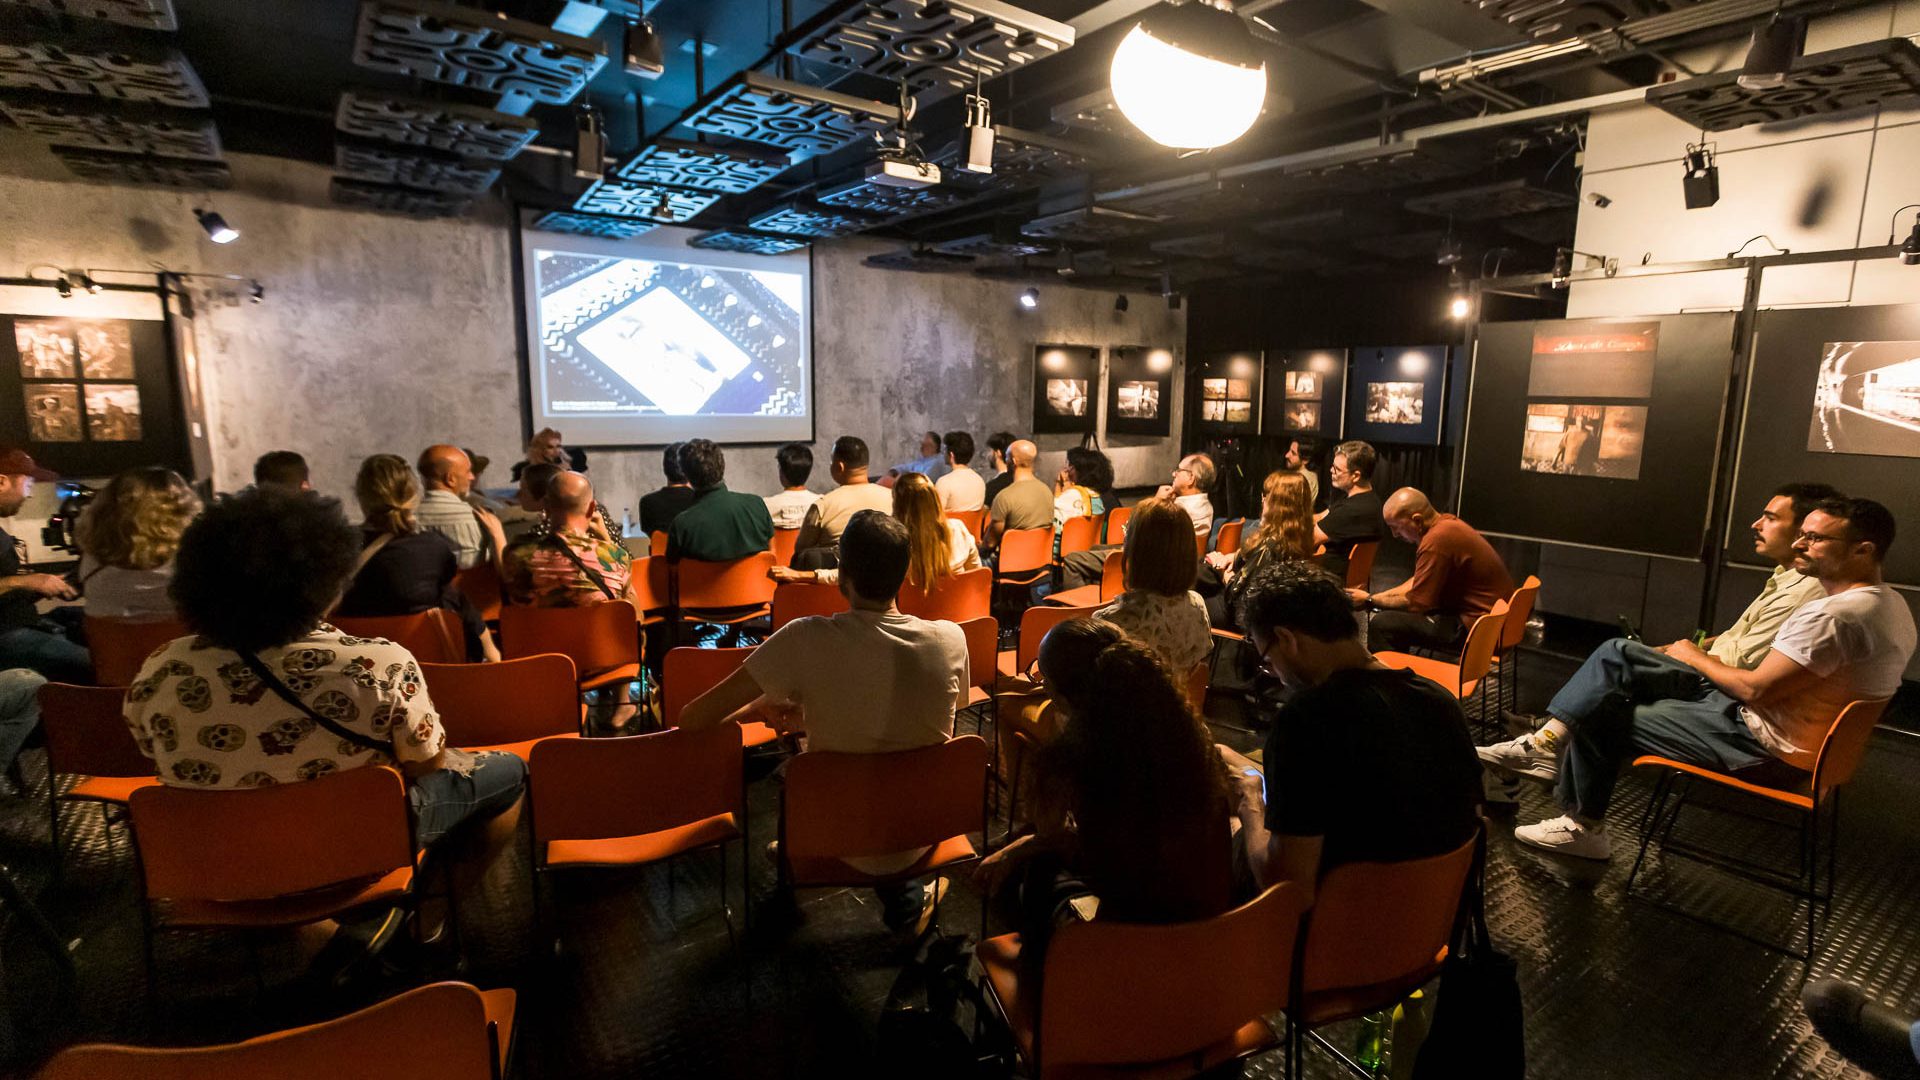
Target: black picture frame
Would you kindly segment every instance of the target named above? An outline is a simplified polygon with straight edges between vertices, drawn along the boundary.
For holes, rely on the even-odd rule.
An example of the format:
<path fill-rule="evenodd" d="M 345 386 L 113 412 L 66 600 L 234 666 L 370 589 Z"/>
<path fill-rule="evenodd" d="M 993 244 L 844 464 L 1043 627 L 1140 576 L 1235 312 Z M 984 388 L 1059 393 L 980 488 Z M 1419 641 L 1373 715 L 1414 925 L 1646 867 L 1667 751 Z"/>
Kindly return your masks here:
<path fill-rule="evenodd" d="M 1350 348 L 1344 402 L 1343 437 L 1377 443 L 1438 446 L 1442 427 L 1443 395 L 1450 349 L 1443 345 L 1410 345 L 1406 346 L 1357 346 Z M 1382 406 L 1397 409 L 1396 415 L 1418 417 L 1413 422 L 1380 420 Z M 1393 387 L 1381 401 L 1369 401 L 1377 395 L 1375 387 Z"/>
<path fill-rule="evenodd" d="M 1289 438 L 1297 437 L 1337 440 L 1342 437 L 1348 352 L 1345 347 L 1284 350 L 1268 353 L 1264 381 L 1263 429 L 1266 434 Z M 1300 393 L 1295 386 L 1301 376 L 1311 376 L 1315 384 L 1311 393 Z M 1310 417 L 1303 406 L 1312 406 Z"/>
<path fill-rule="evenodd" d="M 1192 367 L 1188 375 L 1189 416 L 1196 432 L 1203 437 L 1254 435 L 1259 433 L 1262 421 L 1263 370 L 1266 354 L 1261 350 L 1236 350 L 1211 355 Z"/>
<path fill-rule="evenodd" d="M 161 319 L 129 319 L 56 316 L 0 313 L 0 429 L 19 433 L 17 440 L 38 464 L 71 478 L 102 479 L 136 466 L 161 464 L 192 477 L 194 473 L 174 359 L 167 340 L 167 323 Z M 132 361 L 130 375 L 115 374 L 89 377 L 76 365 L 73 378 L 26 379 L 16 348 L 16 325 L 22 323 L 108 324 L 124 330 Z M 74 441 L 34 439 L 27 420 L 27 398 L 35 387 L 72 387 L 79 412 L 85 414 L 88 387 L 110 395 L 125 394 L 127 387 L 137 391 L 139 438 L 105 442 L 91 437 L 93 420 L 86 418 L 83 438 Z"/>
<path fill-rule="evenodd" d="M 1033 414 L 1033 432 L 1046 434 L 1091 433 L 1096 430 L 1097 404 L 1101 398 L 1100 349 L 1091 345 L 1039 344 L 1034 347 Z M 1079 412 L 1062 412 L 1066 402 L 1078 406 Z"/>
<path fill-rule="evenodd" d="M 1176 358 L 1172 348 L 1130 345 L 1110 347 L 1108 351 L 1106 429 L 1109 435 L 1166 436 L 1171 435 L 1171 416 Z M 1141 416 L 1139 401 L 1150 394 L 1155 405 L 1152 416 Z"/>

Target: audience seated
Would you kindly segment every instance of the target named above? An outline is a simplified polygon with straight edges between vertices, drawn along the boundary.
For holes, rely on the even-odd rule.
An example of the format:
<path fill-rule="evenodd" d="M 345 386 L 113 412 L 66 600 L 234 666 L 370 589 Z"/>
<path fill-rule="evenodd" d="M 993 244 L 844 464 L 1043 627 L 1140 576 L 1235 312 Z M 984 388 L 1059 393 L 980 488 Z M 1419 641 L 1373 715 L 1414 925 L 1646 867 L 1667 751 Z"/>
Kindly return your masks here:
<path fill-rule="evenodd" d="M 1056 532 L 1066 519 L 1083 516 L 1097 516 L 1104 513 L 1112 496 L 1113 471 L 1110 460 L 1103 452 L 1087 447 L 1074 447 L 1067 451 L 1066 464 L 1056 476 L 1054 483 L 1053 517 Z"/>
<path fill-rule="evenodd" d="M 1406 652 L 1416 647 L 1443 652 L 1457 649 L 1468 627 L 1496 603 L 1509 599 L 1515 587 L 1500 557 L 1482 535 L 1458 517 L 1437 511 L 1421 491 L 1408 487 L 1395 492 L 1384 504 L 1383 520 L 1396 537 L 1417 547 L 1413 576 L 1398 587 L 1374 594 L 1361 587 L 1347 590 L 1355 604 L 1377 611 L 1369 623 L 1369 642 L 1376 650 Z"/>
<path fill-rule="evenodd" d="M 1312 463 L 1315 450 L 1314 444 L 1309 440 L 1294 438 L 1289 443 L 1283 459 L 1285 470 L 1299 474 L 1309 486 L 1309 507 L 1318 504 L 1320 486 L 1318 475 Z"/>
<path fill-rule="evenodd" d="M 918 449 L 919 456 L 890 469 L 887 475 L 888 483 L 907 473 L 918 473 L 933 481 L 940 479 L 950 468 L 942 447 L 941 434 L 931 430 L 922 434 Z"/>
<path fill-rule="evenodd" d="M 545 531 L 544 500 L 547 487 L 553 477 L 566 470 L 562 466 L 546 463 L 528 465 L 520 474 L 514 503 L 500 515 L 503 532 L 507 539 L 507 550 L 514 546 Z"/>
<path fill-rule="evenodd" d="M 445 535 L 420 529 L 414 513 L 421 496 L 405 461 L 396 455 L 380 454 L 365 459 L 355 479 L 354 494 L 365 518 L 361 529 L 359 554 L 345 592 L 333 611 L 344 617 L 400 616 L 441 608 L 454 612 L 462 625 L 468 659 L 496 661 L 501 657 L 476 607 L 452 585 L 458 569 L 453 545 Z"/>
<path fill-rule="evenodd" d="M 430 846 L 465 821 L 495 817 L 517 806 L 527 773 L 523 761 L 507 752 L 472 755 L 449 746 L 415 659 L 403 648 L 383 640 L 350 638 L 322 621 L 353 570 L 359 538 L 334 500 L 257 489 L 220 500 L 207 508 L 181 539 L 174 593 L 190 635 L 176 639 L 148 660 L 127 695 L 125 718 L 142 753 L 153 759 L 163 784 L 204 789 L 231 789 L 299 782 L 349 768 L 393 762 L 407 775 L 418 843 Z M 495 838 L 503 851 L 516 815 L 509 815 Z"/>
<path fill-rule="evenodd" d="M 82 552 L 77 576 L 87 616 L 143 620 L 172 619 L 176 611 L 168 592 L 173 574 L 173 558 L 183 531 L 200 510 L 201 502 L 181 476 L 164 467 L 147 466 L 121 472 L 102 488 L 81 516 L 76 533 Z"/>
<path fill-rule="evenodd" d="M 725 461 L 722 449 L 710 440 L 698 438 L 680 444 L 680 469 L 691 485 L 695 500 L 674 518 L 667 530 L 666 557 L 672 560 L 687 558 L 719 563 L 739 559 L 770 549 L 774 526 L 763 498 L 730 491 L 724 483 Z"/>
<path fill-rule="evenodd" d="M 839 587 L 851 609 L 835 615 L 804 617 L 788 623 L 761 644 L 731 676 L 684 707 L 681 727 L 700 730 L 734 718 L 760 719 L 784 731 L 804 731 L 808 751 L 887 753 L 941 743 L 951 736 L 955 710 L 967 705 L 968 655 L 964 633 L 952 622 L 922 620 L 899 612 L 894 602 L 914 558 L 908 526 L 876 510 L 855 512 L 840 531 L 838 543 Z M 896 930 L 914 929 L 927 918 L 943 882 L 929 890 L 922 880 L 879 889 L 885 923 Z M 909 851 L 848 860 L 867 873 L 894 873 L 920 859 L 924 851 Z M 852 813 L 885 812 L 885 808 L 854 806 Z"/>
<path fill-rule="evenodd" d="M 1213 646 L 1206 603 L 1193 589 L 1199 562 L 1187 515 L 1168 499 L 1150 498 L 1135 505 L 1128 529 L 1123 556 L 1125 592 L 1094 614 L 1094 618 L 1115 625 L 1151 650 L 1181 685 L 1194 667 L 1205 662 Z"/>
<path fill-rule="evenodd" d="M 649 536 L 657 532 L 666 532 L 674 518 L 693 503 L 694 491 L 681 465 L 680 452 L 685 443 L 675 442 L 667 446 L 663 452 L 662 463 L 666 484 L 661 488 L 642 496 L 639 505 L 640 529 Z"/>
<path fill-rule="evenodd" d="M 485 493 L 483 477 L 490 464 L 490 458 L 469 448 L 462 448 L 471 463 L 471 474 L 470 489 L 465 500 L 477 510 L 482 510 L 498 516 L 511 505 Z"/>
<path fill-rule="evenodd" d="M 985 890 L 1022 936 L 1022 966 L 1038 971 L 1048 935 L 1059 918 L 1097 917 L 1103 921 L 1171 924 L 1214 916 L 1231 906 L 1230 784 L 1204 724 L 1192 713 L 1181 690 L 1182 673 L 1170 669 L 1146 646 L 1107 622 L 1072 619 L 1053 628 L 1039 648 L 1039 665 L 1059 714 L 1058 734 L 1040 746 L 1034 757 L 1033 832 L 989 855 L 975 871 Z M 1178 510 L 1161 503 L 1178 524 L 1187 520 Z M 1179 538 L 1193 551 L 1184 525 L 1178 526 Z"/>
<path fill-rule="evenodd" d="M 991 507 L 995 499 L 1014 479 L 1007 457 L 1008 450 L 1018 438 L 1010 432 L 1000 431 L 988 437 L 989 463 L 994 475 L 986 483 L 982 498 L 982 507 Z"/>
<path fill-rule="evenodd" d="M 1764 658 L 1750 671 L 1724 662 L 1687 639 L 1660 648 L 1616 638 L 1598 648 L 1550 702 L 1547 723 L 1537 732 L 1480 750 L 1482 759 L 1499 768 L 1556 781 L 1554 796 L 1565 814 L 1514 831 L 1515 838 L 1542 849 L 1593 859 L 1607 859 L 1612 845 L 1604 821 L 1620 767 L 1646 752 L 1767 781 L 1812 770 L 1823 738 L 1849 701 L 1891 697 L 1916 646 L 1915 624 L 1904 600 L 1881 580 L 1881 566 L 1895 535 L 1895 520 L 1883 505 L 1868 499 L 1834 498 L 1807 511 L 1793 547 L 1795 571 L 1817 579 L 1823 594 L 1798 606 L 1781 624 Z"/>
<path fill-rule="evenodd" d="M 1254 573 L 1242 598 L 1240 621 L 1265 668 L 1295 692 L 1276 716 L 1263 753 L 1265 776 L 1246 759 L 1222 746 L 1221 752 L 1236 775 L 1241 840 L 1250 873 L 1240 884 L 1244 894 L 1287 880 L 1312 889 L 1320 874 L 1346 862 L 1389 862 L 1433 856 L 1456 849 L 1474 833 L 1482 787 L 1463 713 L 1456 698 L 1422 676 L 1382 666 L 1360 642 L 1355 616 L 1340 586 L 1319 569 L 1294 561 L 1265 566 Z M 1345 765 L 1362 765 L 1367 781 L 1359 784 Z"/>
<path fill-rule="evenodd" d="M 458 447 L 441 444 L 428 447 L 420 456 L 417 467 L 425 489 L 415 513 L 420 530 L 442 534 L 453 544 L 459 569 L 467 569 L 488 558 L 497 558 L 503 545 L 498 519 L 491 512 L 471 506 L 466 500 L 474 484 L 471 463 L 466 453 Z"/>
<path fill-rule="evenodd" d="M 854 436 L 842 436 L 834 442 L 829 470 L 837 486 L 819 499 L 807 513 L 796 542 L 793 566 L 797 568 L 830 568 L 837 565 L 837 545 L 842 532 L 854 515 L 864 510 L 872 510 L 884 515 L 892 509 L 892 499 L 888 490 L 869 481 L 869 451 L 864 441 Z"/>
<path fill-rule="evenodd" d="M 1210 456 L 1204 453 L 1194 453 L 1183 457 L 1172 473 L 1172 483 L 1160 486 L 1155 495 L 1162 498 L 1170 498 L 1188 514 L 1198 535 L 1211 535 L 1214 513 L 1209 495 L 1216 478 L 1216 468 Z"/>
<path fill-rule="evenodd" d="M 0 529 L 0 669 L 27 668 L 52 681 L 86 685 L 92 683 L 92 667 L 87 649 L 68 636 L 61 624 L 42 617 L 38 605 L 41 599 L 72 600 L 79 594 L 59 575 L 33 572 L 25 557 L 25 544 Z M 24 450 L 0 447 L 0 519 L 17 515 L 36 483 L 58 481 L 58 474 L 39 467 Z"/>
<path fill-rule="evenodd" d="M 1010 444 L 1007 453 L 1012 481 L 994 497 L 989 509 L 989 521 L 985 538 L 990 545 L 996 544 L 1005 531 L 1049 527 L 1053 524 L 1053 490 L 1034 476 L 1034 466 L 1038 453 L 1036 444 L 1023 439 Z"/>
<path fill-rule="evenodd" d="M 796 442 L 783 445 L 776 453 L 776 462 L 783 490 L 763 498 L 775 529 L 798 529 L 803 525 L 808 511 L 822 496 L 806 487 L 815 461 L 811 448 L 806 444 Z"/>
<path fill-rule="evenodd" d="M 262 455 L 254 462 L 253 471 L 255 487 L 276 487 L 287 492 L 312 491 L 308 464 L 301 454 L 288 450 L 274 450 Z"/>
<path fill-rule="evenodd" d="M 947 471 L 934 482 L 944 510 L 954 512 L 977 511 L 985 507 L 986 481 L 970 464 L 976 452 L 972 436 L 964 431 L 950 431 L 945 434 L 942 441 L 945 448 Z"/>
<path fill-rule="evenodd" d="M 0 668 L 0 772 L 11 771 L 21 748 L 39 724 L 38 692 L 49 681 L 32 669 L 17 668 Z"/>
<path fill-rule="evenodd" d="M 564 447 L 562 434 L 549 426 L 535 434 L 526 446 L 526 457 L 511 467 L 510 478 L 517 483 L 527 466 L 535 464 L 551 464 L 560 466 L 571 471 L 587 472 L 587 453 L 581 449 Z"/>
<path fill-rule="evenodd" d="M 1785 620 L 1804 603 L 1826 594 L 1818 577 L 1801 573 L 1795 565 L 1795 548 L 1805 516 L 1822 502 L 1843 497 L 1842 493 L 1828 485 L 1816 483 L 1789 483 L 1775 490 L 1758 517 L 1751 524 L 1755 552 L 1775 565 L 1758 595 L 1727 630 L 1701 643 L 1715 660 L 1732 667 L 1751 670 L 1765 657 Z"/>
<path fill-rule="evenodd" d="M 1232 554 L 1208 553 L 1205 564 L 1218 578 L 1219 587 L 1208 591 L 1206 602 L 1211 625 L 1227 629 L 1235 628 L 1234 610 L 1246 583 L 1263 566 L 1291 560 L 1309 560 L 1313 550 L 1310 489 L 1298 471 L 1278 469 L 1267 476 L 1262 489 L 1262 515 L 1256 531 Z"/>
<path fill-rule="evenodd" d="M 982 564 L 976 543 L 964 524 L 947 518 L 942 510 L 933 484 L 917 473 L 908 473 L 900 477 L 892 489 L 892 516 L 907 528 L 912 550 L 906 581 L 918 589 L 931 590 L 942 577 L 979 568 Z M 841 571 L 831 568 L 807 571 L 798 571 L 776 566 L 770 570 L 770 575 L 779 582 L 814 582 L 829 584 L 838 583 Z"/>
<path fill-rule="evenodd" d="M 1319 564 L 1339 581 L 1345 581 L 1352 550 L 1357 543 L 1384 540 L 1382 499 L 1372 488 L 1372 476 L 1377 460 L 1376 450 L 1366 442 L 1354 440 L 1341 443 L 1335 448 L 1328 479 L 1338 496 L 1330 496 L 1329 508 L 1315 517 L 1314 543 L 1325 548 Z"/>
<path fill-rule="evenodd" d="M 537 539 L 517 546 L 505 556 L 502 577 L 505 597 L 509 603 L 542 607 L 574 607 L 618 599 L 632 599 L 631 558 L 625 547 L 599 527 L 597 507 L 589 481 L 577 472 L 561 472 L 549 479 L 543 506 L 550 529 Z"/>

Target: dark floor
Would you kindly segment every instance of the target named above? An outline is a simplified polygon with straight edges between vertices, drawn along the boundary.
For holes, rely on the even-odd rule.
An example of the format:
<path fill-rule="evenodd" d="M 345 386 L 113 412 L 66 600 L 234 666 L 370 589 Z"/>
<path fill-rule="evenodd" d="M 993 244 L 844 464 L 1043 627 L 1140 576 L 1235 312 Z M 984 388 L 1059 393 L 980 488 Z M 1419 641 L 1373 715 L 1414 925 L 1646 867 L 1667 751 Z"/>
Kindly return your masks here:
<path fill-rule="evenodd" d="M 735 954 L 716 902 L 718 863 L 695 855 L 674 872 L 584 873 L 552 882 L 563 946 L 557 955 L 535 942 L 523 851 L 463 911 L 471 982 L 518 987 L 521 1005 L 514 1074 L 525 1078 L 849 1076 L 870 1073 L 876 1018 L 903 957 L 881 929 L 871 894 L 844 890 L 804 896 L 800 924 L 776 930 L 763 919 Z M 1861 1076 L 1812 1033 L 1796 1002 L 1803 965 L 1744 939 L 1621 893 L 1631 854 L 1603 867 L 1519 849 L 1500 820 L 1491 849 L 1489 912 L 1497 944 L 1517 957 L 1526 1006 L 1531 1077 L 1828 1077 Z M 9 1030 L 0 1030 L 15 1069 L 30 1068 L 52 1049 L 79 1038 L 182 1043 L 232 1038 L 336 1014 L 398 989 L 397 982 L 368 985 L 351 994 L 316 991 L 302 982 L 303 944 L 290 936 L 261 943 L 268 993 L 256 998 L 244 940 L 227 935 L 175 936 L 162 942 L 160 1012 L 146 1013 L 132 858 L 122 829 L 110 845 L 95 812 L 69 810 L 65 881 L 51 882 L 41 754 L 25 756 L 29 795 L 0 798 L 0 859 L 70 943 L 76 984 L 63 993 L 44 949 L 16 914 L 0 939 Z M 1814 973 L 1848 977 L 1885 1002 L 1920 1003 L 1920 815 L 1920 740 L 1882 731 L 1846 799 L 1838 896 Z M 1716 871 L 1679 861 L 1653 869 L 1650 891 L 1689 911 L 1731 921 L 1752 934 L 1791 944 L 1802 923 L 1796 904 Z M 1791 858 L 1791 835 L 1705 811 L 1691 811 L 1680 829 L 1777 858 Z M 1571 668 L 1572 660 L 1534 651 L 1522 666 L 1521 704 L 1538 706 Z M 760 761 L 750 790 L 755 848 L 773 835 L 775 781 Z M 978 928 L 978 894 L 958 879 L 942 914 L 947 929 Z M 1249 747 L 1257 737 L 1227 726 L 1240 718 L 1237 700 L 1223 692 L 1210 705 L 1222 740 Z M 1629 839 L 1649 785 L 1636 776 L 1623 782 L 1617 817 Z M 1549 812 L 1545 791 L 1528 787 L 1517 820 L 1530 823 Z M 772 867 L 757 853 L 750 858 L 756 898 L 771 891 Z M 1342 1076 L 1325 1056 L 1309 1054 L 1309 1076 Z M 1279 1076 L 1276 1054 L 1250 1063 L 1247 1075 Z"/>

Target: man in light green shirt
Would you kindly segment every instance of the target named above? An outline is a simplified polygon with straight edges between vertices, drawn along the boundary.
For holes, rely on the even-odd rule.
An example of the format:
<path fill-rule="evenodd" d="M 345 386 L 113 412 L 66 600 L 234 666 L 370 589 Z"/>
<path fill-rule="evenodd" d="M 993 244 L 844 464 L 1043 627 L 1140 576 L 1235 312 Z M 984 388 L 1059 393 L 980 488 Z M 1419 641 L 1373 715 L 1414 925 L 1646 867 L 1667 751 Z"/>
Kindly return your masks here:
<path fill-rule="evenodd" d="M 1784 484 L 1772 494 L 1765 509 L 1751 525 L 1756 553 L 1774 563 L 1775 568 L 1757 596 L 1727 630 L 1708 641 L 1710 656 L 1729 667 L 1751 670 L 1766 656 L 1780 627 L 1800 604 L 1825 594 L 1817 579 L 1792 569 L 1793 545 L 1805 514 L 1823 499 L 1839 497 L 1839 493 L 1828 485 L 1812 483 Z"/>

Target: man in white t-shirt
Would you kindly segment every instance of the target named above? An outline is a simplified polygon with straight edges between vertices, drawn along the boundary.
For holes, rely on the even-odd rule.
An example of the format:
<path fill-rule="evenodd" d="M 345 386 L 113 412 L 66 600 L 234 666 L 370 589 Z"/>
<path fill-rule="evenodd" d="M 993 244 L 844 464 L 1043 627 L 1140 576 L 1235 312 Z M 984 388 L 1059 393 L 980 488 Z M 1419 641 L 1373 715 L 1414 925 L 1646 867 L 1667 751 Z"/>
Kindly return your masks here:
<path fill-rule="evenodd" d="M 810 490 L 807 486 L 814 463 L 813 452 L 806 444 L 796 442 L 783 445 L 776 453 L 776 462 L 783 490 L 778 493 L 764 497 L 771 518 L 776 529 L 799 529 L 805 521 L 808 512 L 823 496 Z"/>
<path fill-rule="evenodd" d="M 1210 535 L 1213 523 L 1214 511 L 1208 495 L 1216 479 L 1216 468 L 1210 456 L 1204 453 L 1195 453 L 1183 457 L 1172 473 L 1171 483 L 1160 487 L 1155 497 L 1170 498 L 1186 512 L 1193 521 L 1196 533 Z"/>
<path fill-rule="evenodd" d="M 851 607 L 845 613 L 796 619 L 766 639 L 734 674 L 684 707 L 680 726 L 691 729 L 707 728 L 733 718 L 761 719 L 785 730 L 804 731 L 808 752 L 887 753 L 940 744 L 951 737 L 955 711 L 967 703 L 968 657 L 965 636 L 956 623 L 924 620 L 899 613 L 894 600 L 907 572 L 912 547 L 905 526 L 887 514 L 868 510 L 855 513 L 839 536 L 839 588 Z M 930 912 L 938 893 L 918 880 L 877 889 L 887 924 L 896 930 L 917 929 Z M 900 871 L 921 858 L 922 850 L 847 860 L 862 871 L 878 874 Z M 886 807 L 849 806 L 849 813 L 885 813 Z"/>
<path fill-rule="evenodd" d="M 1505 770 L 1558 779 L 1554 795 L 1566 814 L 1515 830 L 1515 838 L 1539 848 L 1604 860 L 1611 846 L 1603 820 L 1618 771 L 1636 755 L 1652 753 L 1737 774 L 1771 785 L 1779 774 L 1802 781 L 1813 768 L 1824 736 L 1849 701 L 1891 698 L 1916 647 L 1915 623 L 1904 599 L 1881 581 L 1881 566 L 1895 534 L 1894 518 L 1884 506 L 1869 499 L 1839 498 L 1822 501 L 1805 515 L 1793 549 L 1795 570 L 1818 579 L 1824 594 L 1799 606 L 1780 628 L 1768 653 L 1750 670 L 1728 665 L 1687 640 L 1658 649 L 1618 638 L 1596 650 L 1549 704 L 1549 722 L 1533 734 L 1480 750 L 1482 759 Z"/>
<path fill-rule="evenodd" d="M 946 432 L 943 439 L 949 471 L 935 480 L 935 488 L 940 497 L 943 510 L 951 512 L 977 511 L 985 506 L 986 481 L 970 464 L 976 452 L 973 437 L 964 431 Z"/>

